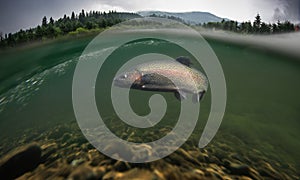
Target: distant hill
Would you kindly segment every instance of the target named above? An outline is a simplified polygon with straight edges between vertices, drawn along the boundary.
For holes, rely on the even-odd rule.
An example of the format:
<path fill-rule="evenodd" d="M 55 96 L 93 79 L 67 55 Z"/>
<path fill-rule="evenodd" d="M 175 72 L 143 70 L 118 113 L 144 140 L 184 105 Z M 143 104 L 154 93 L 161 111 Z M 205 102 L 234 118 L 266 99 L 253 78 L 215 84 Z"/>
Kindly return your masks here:
<path fill-rule="evenodd" d="M 118 12 L 118 18 L 123 19 L 121 20 L 125 20 L 137 18 L 141 18 L 142 16 L 138 14 L 134 13 L 120 12 Z"/>
<path fill-rule="evenodd" d="M 158 16 L 172 16 L 177 17 L 183 20 L 187 23 L 194 24 L 204 23 L 211 22 L 220 22 L 223 20 L 221 19 L 230 20 L 228 19 L 219 17 L 213 14 L 206 12 L 191 12 L 175 13 L 171 12 L 155 11 L 141 11 L 136 13 L 140 15 L 146 17 L 154 14 Z"/>

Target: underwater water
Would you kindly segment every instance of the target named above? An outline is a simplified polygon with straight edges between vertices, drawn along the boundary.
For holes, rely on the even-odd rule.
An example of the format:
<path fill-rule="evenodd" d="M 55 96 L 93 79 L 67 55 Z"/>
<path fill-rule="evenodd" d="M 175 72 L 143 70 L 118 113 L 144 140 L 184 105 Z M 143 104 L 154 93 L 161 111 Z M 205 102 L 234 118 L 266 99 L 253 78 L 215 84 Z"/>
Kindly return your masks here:
<path fill-rule="evenodd" d="M 210 110 L 210 92 L 206 93 L 201 104 L 201 110 L 197 126 L 189 140 L 180 150 L 161 161 L 139 165 L 129 164 L 122 165 L 101 154 L 94 158 L 93 154 L 97 153 L 87 141 L 78 128 L 72 105 L 72 83 L 75 67 L 83 50 L 93 37 L 86 37 L 73 40 L 65 40 L 54 42 L 37 47 L 25 48 L 0 52 L 0 89 L 0 137 L 1 141 L 0 150 L 0 156 L 4 158 L 11 150 L 20 146 L 36 142 L 41 145 L 44 168 L 38 167 L 22 177 L 51 177 L 55 176 L 68 177 L 85 162 L 90 162 L 89 166 L 98 170 L 92 169 L 100 177 L 99 167 L 104 167 L 101 177 L 117 177 L 117 172 L 122 177 L 130 176 L 129 172 L 136 168 L 145 174 L 152 173 L 159 179 L 180 178 L 222 177 L 235 178 L 244 176 L 254 179 L 268 178 L 273 179 L 299 179 L 300 159 L 300 120 L 300 93 L 300 62 L 297 58 L 279 54 L 254 47 L 227 43 L 208 39 L 209 44 L 215 52 L 222 66 L 225 75 L 227 87 L 227 103 L 225 115 L 220 128 L 216 136 L 208 146 L 203 149 L 196 147 Z M 140 41 L 130 43 L 119 49 L 109 57 L 98 77 L 95 89 L 97 105 L 99 112 L 103 116 L 108 127 L 118 136 L 129 141 L 146 142 L 162 137 L 176 122 L 180 108 L 180 102 L 170 93 L 160 93 L 165 97 L 168 104 L 167 112 L 160 123 L 153 127 L 145 130 L 130 127 L 121 122 L 112 109 L 110 97 L 110 90 L 112 79 L 121 65 L 133 56 L 143 53 L 154 52 L 166 53 L 173 58 L 184 55 L 189 56 L 188 52 L 182 51 L 179 47 L 151 39 L 145 39 Z M 132 108 L 137 114 L 144 115 L 149 114 L 148 100 L 150 96 L 156 93 L 136 90 L 130 90 L 130 100 Z M 55 172 L 59 172 L 60 167 L 66 168 L 65 173 L 47 174 L 47 170 L 51 169 Z M 195 68 L 201 69 L 200 64 L 194 64 Z M 144 177 L 137 172 L 136 176 Z M 146 49 L 150 41 L 151 47 Z"/>

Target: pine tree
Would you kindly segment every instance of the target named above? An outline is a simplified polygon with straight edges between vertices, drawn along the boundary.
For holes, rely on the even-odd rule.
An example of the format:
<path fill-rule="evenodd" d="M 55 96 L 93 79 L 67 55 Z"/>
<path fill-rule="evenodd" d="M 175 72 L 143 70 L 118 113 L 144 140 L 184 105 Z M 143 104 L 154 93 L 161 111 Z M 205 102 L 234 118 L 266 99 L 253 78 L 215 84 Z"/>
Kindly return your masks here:
<path fill-rule="evenodd" d="M 81 14 L 84 19 L 85 16 L 85 12 L 83 8 Z"/>
<path fill-rule="evenodd" d="M 47 26 L 47 19 L 45 15 L 42 20 L 42 25 L 43 27 Z"/>
<path fill-rule="evenodd" d="M 75 20 L 75 14 L 73 10 L 71 17 L 71 20 Z"/>
<path fill-rule="evenodd" d="M 38 25 L 36 29 L 36 34 L 35 32 L 36 39 L 42 39 L 43 33 L 43 31 L 40 25 Z"/>
<path fill-rule="evenodd" d="M 255 20 L 253 24 L 254 30 L 257 34 L 260 30 L 261 24 L 261 18 L 259 14 L 257 14 L 257 17 L 256 15 Z"/>
<path fill-rule="evenodd" d="M 53 26 L 54 25 L 54 21 L 52 17 L 50 17 L 49 24 Z"/>

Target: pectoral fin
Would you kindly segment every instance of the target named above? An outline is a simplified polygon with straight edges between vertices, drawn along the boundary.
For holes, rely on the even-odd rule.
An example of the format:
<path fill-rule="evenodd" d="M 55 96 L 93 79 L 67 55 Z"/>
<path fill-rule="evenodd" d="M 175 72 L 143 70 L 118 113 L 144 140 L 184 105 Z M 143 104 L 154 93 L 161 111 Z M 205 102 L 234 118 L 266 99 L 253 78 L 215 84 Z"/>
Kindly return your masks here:
<path fill-rule="evenodd" d="M 174 94 L 176 98 L 180 101 L 184 100 L 185 98 L 186 100 L 186 94 L 183 92 L 176 91 Z"/>

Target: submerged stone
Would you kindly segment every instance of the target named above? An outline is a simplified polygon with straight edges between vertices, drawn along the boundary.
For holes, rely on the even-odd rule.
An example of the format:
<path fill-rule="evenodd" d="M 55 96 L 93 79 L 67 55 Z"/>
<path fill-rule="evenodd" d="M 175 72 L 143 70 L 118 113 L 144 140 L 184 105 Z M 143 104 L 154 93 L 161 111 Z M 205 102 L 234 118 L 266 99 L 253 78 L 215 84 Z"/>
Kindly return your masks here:
<path fill-rule="evenodd" d="M 42 150 L 41 150 L 40 146 L 35 143 L 31 143 L 33 144 L 26 145 L 18 148 L 17 149 L 10 152 L 0 160 L 0 177 L 3 179 L 13 179 L 18 177 L 22 175 L 27 172 L 34 170 L 39 164 L 40 163 Z"/>
<path fill-rule="evenodd" d="M 82 165 L 77 168 L 71 173 L 67 179 L 70 180 L 83 180 L 87 179 L 91 180 L 93 179 L 97 179 L 99 178 L 97 174 L 91 167 L 86 165 Z"/>

